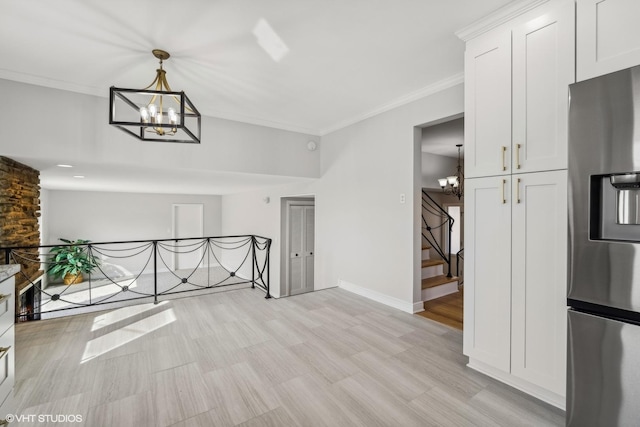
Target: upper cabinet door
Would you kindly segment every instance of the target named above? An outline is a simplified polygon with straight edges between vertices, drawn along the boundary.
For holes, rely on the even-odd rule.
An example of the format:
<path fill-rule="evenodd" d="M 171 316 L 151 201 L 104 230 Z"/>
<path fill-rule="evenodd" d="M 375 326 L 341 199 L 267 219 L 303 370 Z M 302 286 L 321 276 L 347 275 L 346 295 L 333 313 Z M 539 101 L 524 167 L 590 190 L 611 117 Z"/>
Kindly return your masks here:
<path fill-rule="evenodd" d="M 574 2 L 564 2 L 536 18 L 513 29 L 513 130 L 512 153 L 512 173 L 518 173 L 562 169 L 567 169 L 568 135 L 567 123 L 568 111 L 568 85 L 575 82 L 575 56 L 574 43 L 575 39 L 574 10 Z"/>
<path fill-rule="evenodd" d="M 640 0 L 577 0 L 577 80 L 580 81 L 617 71 L 640 64 L 640 26 L 638 22 L 640 15 Z"/>
<path fill-rule="evenodd" d="M 465 55 L 465 176 L 470 178 L 511 173 L 511 35 L 508 31 L 494 36 L 484 36 L 471 41 L 467 45 Z"/>

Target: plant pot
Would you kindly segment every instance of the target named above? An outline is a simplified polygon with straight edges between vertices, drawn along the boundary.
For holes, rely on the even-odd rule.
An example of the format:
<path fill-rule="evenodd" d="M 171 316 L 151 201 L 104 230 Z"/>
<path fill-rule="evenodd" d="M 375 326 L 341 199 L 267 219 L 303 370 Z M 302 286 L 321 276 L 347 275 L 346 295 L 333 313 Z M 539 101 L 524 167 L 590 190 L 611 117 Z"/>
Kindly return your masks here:
<path fill-rule="evenodd" d="M 81 273 L 79 273 L 75 275 L 71 274 L 66 274 L 63 279 L 65 285 L 69 285 L 81 283 L 83 281 L 83 277 Z"/>

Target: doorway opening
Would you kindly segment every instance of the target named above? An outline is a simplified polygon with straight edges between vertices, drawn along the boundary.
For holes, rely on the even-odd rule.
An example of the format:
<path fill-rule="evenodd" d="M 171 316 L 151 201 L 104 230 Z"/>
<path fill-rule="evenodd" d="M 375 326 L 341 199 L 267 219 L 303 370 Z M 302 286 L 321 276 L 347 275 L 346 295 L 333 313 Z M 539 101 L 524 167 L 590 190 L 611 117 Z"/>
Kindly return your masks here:
<path fill-rule="evenodd" d="M 463 168 L 464 138 L 464 118 L 462 113 L 458 115 L 427 124 L 419 129 L 420 160 L 421 164 L 420 186 L 422 198 L 419 232 L 421 241 L 419 258 L 420 272 L 420 300 L 424 308 L 420 315 L 458 329 L 463 330 L 463 297 L 464 293 L 463 274 L 464 252 L 464 179 L 461 174 L 457 179 L 459 166 Z M 460 156 L 457 146 L 461 145 Z"/>

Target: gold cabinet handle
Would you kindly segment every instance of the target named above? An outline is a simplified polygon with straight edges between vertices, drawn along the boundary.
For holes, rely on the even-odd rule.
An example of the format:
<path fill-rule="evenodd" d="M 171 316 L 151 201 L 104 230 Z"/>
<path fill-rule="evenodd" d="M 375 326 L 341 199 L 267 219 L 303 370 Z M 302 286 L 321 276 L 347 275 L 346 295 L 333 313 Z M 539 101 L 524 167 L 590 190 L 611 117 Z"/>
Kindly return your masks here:
<path fill-rule="evenodd" d="M 506 204 L 505 191 L 506 179 L 502 179 L 501 190 L 501 200 L 502 204 Z"/>
<path fill-rule="evenodd" d="M 519 178 L 517 179 L 516 192 L 516 199 L 518 204 L 521 203 L 520 194 L 520 187 L 521 179 Z"/>
<path fill-rule="evenodd" d="M 508 170 L 507 169 L 505 161 L 505 153 L 506 155 L 507 147 L 505 146 L 501 146 L 501 156 L 502 170 L 504 171 Z"/>
<path fill-rule="evenodd" d="M 0 359 L 1 359 L 8 354 L 8 353 L 11 348 L 11 346 L 7 347 L 0 347 Z"/>
<path fill-rule="evenodd" d="M 520 152 L 521 144 L 516 144 L 516 169 L 520 169 L 521 168 L 520 161 Z"/>
<path fill-rule="evenodd" d="M 4 295 L 5 294 L 0 294 L 0 303 L 2 303 L 9 299 L 10 298 L 12 294 L 8 294 Z"/>

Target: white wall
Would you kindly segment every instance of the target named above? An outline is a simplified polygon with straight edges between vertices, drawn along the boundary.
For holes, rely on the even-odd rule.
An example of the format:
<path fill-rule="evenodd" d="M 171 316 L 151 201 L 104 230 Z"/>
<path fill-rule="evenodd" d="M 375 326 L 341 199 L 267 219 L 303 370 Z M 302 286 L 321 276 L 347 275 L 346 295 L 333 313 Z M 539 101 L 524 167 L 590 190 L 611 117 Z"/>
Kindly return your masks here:
<path fill-rule="evenodd" d="M 172 204 L 177 203 L 186 203 L 203 204 L 204 212 L 204 236 L 189 236 L 202 237 L 220 236 L 221 228 L 221 196 L 153 194 L 94 192 L 49 190 L 43 208 L 43 219 L 48 231 L 43 240 L 44 244 L 60 244 L 59 238 L 74 240 L 85 239 L 94 243 L 122 241 L 172 239 Z M 153 268 L 150 250 L 124 250 L 141 246 L 137 244 L 124 244 L 99 246 L 102 260 L 102 268 L 111 275 L 127 272 L 135 274 L 143 270 L 151 272 Z M 161 271 L 172 266 L 173 257 L 171 252 L 161 251 L 157 267 Z"/>
<path fill-rule="evenodd" d="M 45 189 L 40 188 L 40 212 L 41 214 L 39 218 L 40 236 L 40 244 L 46 244 L 43 242 L 50 242 L 48 222 L 47 218 L 44 213 L 48 211 L 49 203 L 49 199 L 50 191 Z"/>
<path fill-rule="evenodd" d="M 173 168 L 196 168 L 321 178 L 314 182 L 280 187 L 266 191 L 224 196 L 220 233 L 205 226 L 205 234 L 259 234 L 276 239 L 271 255 L 272 283 L 279 283 L 280 197 L 316 195 L 316 289 L 352 283 L 355 290 L 409 311 L 419 299 L 419 281 L 420 155 L 420 134 L 415 127 L 460 114 L 463 110 L 463 86 L 459 85 L 397 108 L 324 136 L 317 151 L 306 151 L 307 135 L 205 117 L 203 125 L 203 145 L 187 149 L 181 144 L 133 144 L 131 138 L 106 124 L 107 99 L 0 80 L 0 91 L 15 104 L 0 103 L 0 118 L 13 125 L 0 128 L 0 149 L 4 155 L 22 158 L 44 158 L 50 161 L 71 162 L 78 158 L 95 162 Z M 104 193 L 87 193 L 93 202 L 78 198 L 79 194 L 51 191 L 49 203 L 51 212 L 57 212 L 49 222 L 49 238 L 85 238 L 97 241 L 107 237 L 106 231 L 94 225 L 108 220 L 109 240 L 166 237 L 170 216 L 170 208 L 130 207 L 109 217 L 94 206 L 104 204 Z M 156 220 L 147 222 L 138 219 L 152 209 Z M 136 201 L 136 195 L 118 196 L 119 201 Z M 34 126 L 31 120 L 33 116 L 42 118 Z M 264 196 L 271 196 L 272 203 L 263 203 Z M 404 205 L 399 202 L 401 192 L 406 198 Z M 176 197 L 175 202 L 186 203 Z"/>
<path fill-rule="evenodd" d="M 45 244 L 59 244 L 58 238 L 77 239 L 86 239 L 96 242 L 105 242 L 129 240 L 171 239 L 172 221 L 172 203 L 204 203 L 204 236 L 219 236 L 221 232 L 221 196 L 118 193 L 50 190 L 43 215 L 48 229 Z"/>
<path fill-rule="evenodd" d="M 306 196 L 315 194 L 316 182 L 274 187 L 266 190 L 222 196 L 222 231 L 224 235 L 247 234 L 255 234 L 273 239 L 270 255 L 270 282 L 271 294 L 276 297 L 280 297 L 281 267 L 281 222 L 282 216 L 280 197 Z M 337 285 L 328 283 L 322 279 L 322 272 L 318 270 L 318 262 L 316 257 L 315 282 L 315 290 Z M 265 197 L 269 197 L 269 203 L 265 203 Z"/>
<path fill-rule="evenodd" d="M 420 151 L 421 135 L 414 127 L 459 114 L 463 111 L 463 86 L 459 85 L 381 114 L 322 137 L 319 151 L 322 158 L 322 177 L 314 183 L 272 189 L 268 192 L 256 192 L 223 196 L 222 230 L 225 235 L 240 231 L 260 234 L 276 239 L 272 253 L 271 284 L 280 282 L 280 197 L 304 195 L 315 195 L 316 208 L 315 289 L 352 284 L 351 289 L 410 312 L 420 298 L 419 268 L 421 189 Z M 262 199 L 266 196 L 271 197 L 271 203 L 265 204 Z M 406 198 L 405 204 L 400 203 L 401 192 Z"/>
<path fill-rule="evenodd" d="M 419 263 L 416 258 L 420 247 L 418 236 L 419 212 L 421 207 L 420 186 L 416 184 L 421 171 L 416 169 L 415 155 L 419 155 L 421 135 L 414 127 L 459 114 L 463 111 L 463 86 L 459 85 L 379 115 L 323 137 L 322 177 L 317 202 L 317 257 L 324 259 L 325 281 L 334 284 L 343 281 L 387 297 L 390 302 L 397 301 L 408 307 L 419 301 Z M 400 193 L 406 194 L 406 203 L 400 204 Z"/>
<path fill-rule="evenodd" d="M 160 169 L 165 168 L 174 171 L 178 169 L 207 170 L 315 178 L 320 174 L 320 155 L 307 149 L 307 141 L 320 138 L 309 135 L 210 117 L 202 117 L 202 144 L 167 144 L 138 141 L 120 130 L 108 124 L 108 88 L 105 88 L 105 98 L 58 90 L 0 79 L 0 91 L 7 102 L 0 103 L 0 116 L 4 125 L 0 127 L 0 153 L 5 156 L 20 159 L 29 165 L 29 160 L 45 160 L 47 164 L 88 162 Z"/>

